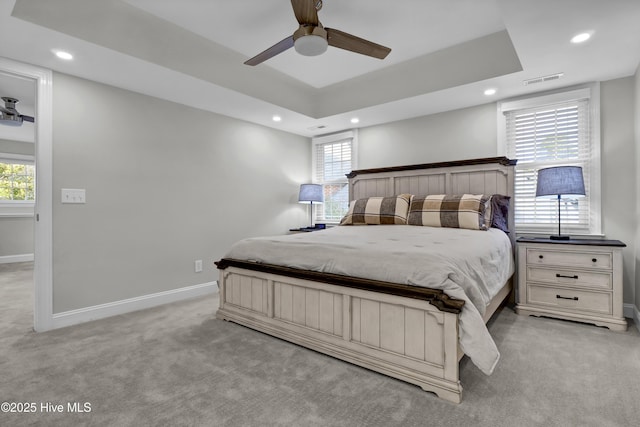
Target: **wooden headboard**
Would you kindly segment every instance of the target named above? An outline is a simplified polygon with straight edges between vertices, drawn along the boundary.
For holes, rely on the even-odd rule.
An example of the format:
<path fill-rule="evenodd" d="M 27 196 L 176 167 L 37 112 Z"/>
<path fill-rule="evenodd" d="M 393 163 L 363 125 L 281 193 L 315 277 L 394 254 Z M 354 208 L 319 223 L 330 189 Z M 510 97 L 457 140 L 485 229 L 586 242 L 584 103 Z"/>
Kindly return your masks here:
<path fill-rule="evenodd" d="M 432 194 L 446 194 L 450 195 L 471 194 L 501 194 L 511 196 L 511 201 L 509 213 L 509 226 L 512 243 L 515 236 L 515 229 L 513 209 L 514 193 L 514 171 L 517 160 L 512 160 L 505 157 L 495 157 L 455 161 L 380 168 L 355 170 L 348 174 L 349 182 L 349 201 L 374 196 L 389 196 L 406 193 L 420 196 Z"/>

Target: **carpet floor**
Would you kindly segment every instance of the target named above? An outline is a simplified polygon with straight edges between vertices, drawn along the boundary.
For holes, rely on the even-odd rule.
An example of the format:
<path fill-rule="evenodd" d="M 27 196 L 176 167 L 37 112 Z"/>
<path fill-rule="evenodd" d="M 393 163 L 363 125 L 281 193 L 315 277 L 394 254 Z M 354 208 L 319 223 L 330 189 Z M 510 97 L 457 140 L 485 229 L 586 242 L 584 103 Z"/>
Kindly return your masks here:
<path fill-rule="evenodd" d="M 502 355 L 494 374 L 486 377 L 465 357 L 460 364 L 460 377 L 464 388 L 462 404 L 452 404 L 407 383 L 396 380 L 237 325 L 215 319 L 217 295 L 177 303 L 43 333 L 32 332 L 32 265 L 28 263 L 0 265 L 0 402 L 9 402 L 14 410 L 36 410 L 28 413 L 0 412 L 0 426 L 42 425 L 47 426 L 353 426 L 638 426 L 640 417 L 640 334 L 633 323 L 624 334 L 589 325 L 544 318 L 518 316 L 509 307 L 501 309 L 488 324 Z"/>

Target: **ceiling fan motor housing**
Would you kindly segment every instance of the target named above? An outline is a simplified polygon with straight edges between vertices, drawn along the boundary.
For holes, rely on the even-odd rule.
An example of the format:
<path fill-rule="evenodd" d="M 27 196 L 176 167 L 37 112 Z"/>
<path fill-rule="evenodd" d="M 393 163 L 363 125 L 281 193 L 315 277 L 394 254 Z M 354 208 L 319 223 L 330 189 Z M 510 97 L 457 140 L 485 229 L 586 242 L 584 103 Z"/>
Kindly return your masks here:
<path fill-rule="evenodd" d="M 384 59 L 392 49 L 336 29 L 325 29 L 318 19 L 318 12 L 322 7 L 322 0 L 291 0 L 292 7 L 299 27 L 294 33 L 245 62 L 246 65 L 255 66 L 293 47 L 300 54 L 306 56 L 315 56 L 323 54 L 330 44 L 333 47 L 380 59 Z"/>
<path fill-rule="evenodd" d="M 2 97 L 1 99 L 5 102 L 5 106 L 3 107 L 0 106 L 0 124 L 8 126 L 21 126 L 24 121 L 34 122 L 33 117 L 29 116 L 22 115 L 17 111 L 15 107 L 19 100 L 15 98 L 9 97 Z"/>
<path fill-rule="evenodd" d="M 15 109 L 15 104 L 19 102 L 19 100 L 15 98 L 9 97 L 3 97 L 1 98 L 4 102 L 5 100 L 5 105 L 7 109 Z"/>

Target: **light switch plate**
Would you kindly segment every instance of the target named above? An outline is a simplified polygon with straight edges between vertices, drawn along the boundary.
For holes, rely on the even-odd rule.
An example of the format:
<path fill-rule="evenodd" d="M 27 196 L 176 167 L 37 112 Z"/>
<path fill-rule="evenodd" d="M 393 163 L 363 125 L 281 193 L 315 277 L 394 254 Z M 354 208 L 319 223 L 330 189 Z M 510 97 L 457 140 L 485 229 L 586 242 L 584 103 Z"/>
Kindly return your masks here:
<path fill-rule="evenodd" d="M 86 193 L 85 189 L 67 189 L 63 188 L 61 191 L 61 202 L 69 204 L 82 204 L 86 203 Z"/>

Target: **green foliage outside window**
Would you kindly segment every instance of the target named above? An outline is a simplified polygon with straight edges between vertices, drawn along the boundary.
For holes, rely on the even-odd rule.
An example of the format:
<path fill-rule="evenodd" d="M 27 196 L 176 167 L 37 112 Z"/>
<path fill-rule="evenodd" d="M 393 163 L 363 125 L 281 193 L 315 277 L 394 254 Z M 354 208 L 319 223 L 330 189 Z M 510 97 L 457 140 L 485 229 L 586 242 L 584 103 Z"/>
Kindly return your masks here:
<path fill-rule="evenodd" d="M 35 200 L 35 170 L 34 165 L 29 164 L 11 163 L 0 163 L 0 200 L 29 201 Z"/>

